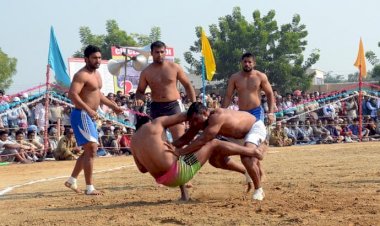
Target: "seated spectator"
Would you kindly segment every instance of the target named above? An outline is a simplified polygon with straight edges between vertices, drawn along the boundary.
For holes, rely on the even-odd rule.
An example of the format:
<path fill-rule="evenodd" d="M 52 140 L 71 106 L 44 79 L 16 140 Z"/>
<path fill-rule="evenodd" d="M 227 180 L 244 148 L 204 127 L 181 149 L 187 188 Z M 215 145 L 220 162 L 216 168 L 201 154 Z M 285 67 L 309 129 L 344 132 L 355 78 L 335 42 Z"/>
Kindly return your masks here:
<path fill-rule="evenodd" d="M 33 161 L 43 161 L 44 157 L 43 152 L 39 151 L 32 143 L 25 141 L 25 135 L 23 131 L 22 130 L 18 130 L 17 132 L 16 130 L 16 142 L 21 145 L 22 145 L 23 149 L 26 153 L 28 158 L 29 159 Z"/>
<path fill-rule="evenodd" d="M 59 140 L 57 148 L 54 154 L 55 159 L 58 160 L 74 160 L 78 158 L 82 152 L 82 151 L 77 145 L 72 128 L 66 128 L 64 137 Z"/>
<path fill-rule="evenodd" d="M 352 139 L 357 140 L 359 139 L 359 129 L 360 131 L 359 124 L 359 119 L 355 118 L 354 118 L 352 122 L 352 124 L 348 125 L 348 127 L 352 133 Z M 369 133 L 368 129 L 364 128 L 360 129 L 362 130 L 362 138 L 364 138 L 364 140 L 368 140 L 368 131 Z"/>
<path fill-rule="evenodd" d="M 119 153 L 120 149 L 119 145 L 116 140 L 112 134 L 112 132 L 111 128 L 107 126 L 103 128 L 104 135 L 100 137 L 100 143 L 99 148 L 105 150 L 105 151 L 114 155 L 118 153 Z"/>
<path fill-rule="evenodd" d="M 331 143 L 333 142 L 333 138 L 330 136 L 330 132 L 322 125 L 322 120 L 318 119 L 316 124 L 313 128 L 313 131 L 314 137 L 317 143 Z"/>
<path fill-rule="evenodd" d="M 302 132 L 297 125 L 297 121 L 295 120 L 292 120 L 288 121 L 287 125 L 284 129 L 288 137 L 292 139 L 293 143 L 294 144 L 301 143 L 299 142 L 303 140 L 303 136 Z"/>
<path fill-rule="evenodd" d="M 342 131 L 341 129 L 340 135 L 344 137 L 344 142 L 349 143 L 353 142 L 352 136 L 353 136 L 352 132 L 349 128 L 348 123 L 347 124 L 348 119 L 346 118 L 347 119 L 343 119 L 342 126 L 341 125 Z"/>
<path fill-rule="evenodd" d="M 329 119 L 328 120 L 328 124 L 325 128 L 329 131 L 330 136 L 333 138 L 333 142 L 336 143 L 341 143 L 343 141 L 343 137 L 341 135 L 340 137 L 340 132 L 338 131 L 336 126 L 335 124 L 335 120 L 331 118 Z"/>
<path fill-rule="evenodd" d="M 304 124 L 302 121 L 299 122 L 300 127 L 299 127 L 303 135 L 303 139 L 302 143 L 315 144 L 314 140 L 313 127 L 312 129 L 310 120 L 305 120 Z M 302 126 L 303 123 L 304 125 Z"/>
<path fill-rule="evenodd" d="M 31 163 L 31 162 L 27 157 L 22 145 L 12 141 L 8 139 L 8 131 L 4 130 L 0 130 L 0 161 L 12 162 L 16 161 L 22 163 Z"/>
<path fill-rule="evenodd" d="M 368 129 L 368 133 L 370 140 L 376 140 L 380 137 L 380 133 L 379 135 L 376 130 L 376 126 L 375 122 L 372 118 L 368 120 L 368 123 L 366 127 Z"/>
<path fill-rule="evenodd" d="M 41 139 L 37 134 L 36 130 L 32 129 L 28 128 L 27 137 L 27 141 L 34 145 L 36 148 L 36 152 L 40 153 L 45 156 L 46 156 L 45 149 L 44 151 L 44 146 L 40 141 Z"/>
<path fill-rule="evenodd" d="M 291 146 L 293 142 L 292 139 L 288 138 L 287 135 L 282 126 L 282 124 L 279 120 L 277 123 L 276 121 L 276 127 L 272 129 L 271 134 L 270 132 L 269 144 L 277 147 L 290 146 Z"/>
<path fill-rule="evenodd" d="M 120 140 L 120 142 L 121 150 L 123 154 L 130 155 L 131 153 L 130 146 L 131 140 L 133 133 L 133 129 L 131 128 L 127 128 L 126 133 L 127 134 L 123 134 Z"/>

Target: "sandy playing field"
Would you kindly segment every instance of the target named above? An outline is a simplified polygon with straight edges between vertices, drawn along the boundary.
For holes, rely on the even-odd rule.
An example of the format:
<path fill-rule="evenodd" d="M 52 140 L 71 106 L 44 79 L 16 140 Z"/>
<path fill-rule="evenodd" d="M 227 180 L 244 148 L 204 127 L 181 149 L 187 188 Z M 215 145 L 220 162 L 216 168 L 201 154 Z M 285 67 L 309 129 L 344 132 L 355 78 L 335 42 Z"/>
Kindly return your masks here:
<path fill-rule="evenodd" d="M 53 161 L 27 165 L 16 164 L 7 166 L 0 166 L 0 192 L 7 188 L 15 187 L 0 197 L 0 225 L 167 225 L 380 225 L 380 143 L 364 143 L 290 147 L 286 148 L 271 148 L 263 162 L 266 173 L 266 181 L 263 186 L 267 196 L 263 202 L 253 202 L 250 195 L 244 196 L 243 175 L 216 169 L 207 164 L 192 181 L 194 187 L 190 191 L 192 199 L 189 203 L 178 202 L 179 190 L 175 188 L 158 187 L 150 175 L 139 173 L 131 157 L 98 158 L 95 162 L 95 184 L 97 188 L 105 191 L 105 195 L 100 197 L 88 196 L 74 193 L 62 185 L 71 171 L 75 161 L 57 162 Z M 79 185 L 84 189 L 84 180 L 81 174 Z"/>

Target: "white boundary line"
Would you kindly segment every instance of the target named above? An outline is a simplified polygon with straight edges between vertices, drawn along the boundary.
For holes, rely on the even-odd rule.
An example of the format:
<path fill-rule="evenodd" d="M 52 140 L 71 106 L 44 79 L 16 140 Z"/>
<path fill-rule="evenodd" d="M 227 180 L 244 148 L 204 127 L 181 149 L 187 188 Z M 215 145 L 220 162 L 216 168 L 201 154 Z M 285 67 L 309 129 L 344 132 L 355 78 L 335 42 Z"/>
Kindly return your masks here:
<path fill-rule="evenodd" d="M 59 177 L 54 177 L 41 179 L 30 181 L 23 184 L 16 185 L 8 187 L 2 190 L 0 190 L 0 196 L 2 196 L 16 188 L 17 188 L 38 183 L 40 183 L 55 180 L 57 179 L 68 178 L 68 176 L 57 176 Z M 135 166 L 135 164 L 130 164 L 132 165 L 126 165 L 110 169 L 95 171 L 94 174 L 99 173 L 109 172 L 131 167 Z"/>

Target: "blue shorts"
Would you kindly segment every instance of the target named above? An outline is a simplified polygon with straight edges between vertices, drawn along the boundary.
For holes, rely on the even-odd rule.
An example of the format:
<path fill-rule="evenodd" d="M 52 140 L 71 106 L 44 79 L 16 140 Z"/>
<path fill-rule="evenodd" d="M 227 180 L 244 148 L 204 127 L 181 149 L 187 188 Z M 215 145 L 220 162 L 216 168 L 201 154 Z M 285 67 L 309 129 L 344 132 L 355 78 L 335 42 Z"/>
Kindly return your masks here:
<path fill-rule="evenodd" d="M 262 120 L 260 121 L 264 121 L 264 110 L 261 105 L 260 106 L 246 111 L 248 112 L 254 116 L 255 116 L 256 120 L 257 121 Z"/>
<path fill-rule="evenodd" d="M 86 111 L 79 109 L 73 109 L 71 115 L 70 119 L 71 121 L 71 125 L 73 129 L 78 146 L 81 146 L 89 142 L 99 143 L 98 142 L 98 132 L 96 128 L 96 124 L 90 117 Z"/>

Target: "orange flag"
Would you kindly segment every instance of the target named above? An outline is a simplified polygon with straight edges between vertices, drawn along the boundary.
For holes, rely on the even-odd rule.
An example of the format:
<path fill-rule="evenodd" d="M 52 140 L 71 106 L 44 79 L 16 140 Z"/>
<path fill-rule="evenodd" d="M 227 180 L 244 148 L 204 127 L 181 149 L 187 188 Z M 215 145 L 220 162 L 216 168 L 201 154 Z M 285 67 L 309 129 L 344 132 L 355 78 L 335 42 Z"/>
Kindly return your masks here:
<path fill-rule="evenodd" d="M 358 55 L 357 56 L 356 63 L 355 61 L 354 66 L 358 67 L 359 71 L 359 75 L 363 77 L 366 77 L 367 72 L 366 67 L 365 55 L 363 46 L 362 39 L 360 39 Z"/>

